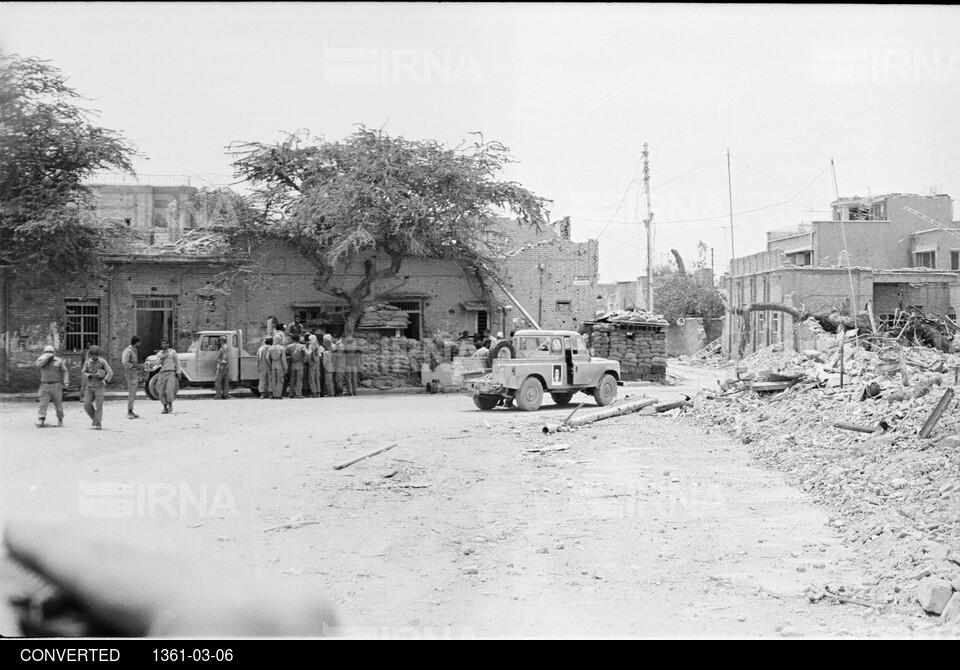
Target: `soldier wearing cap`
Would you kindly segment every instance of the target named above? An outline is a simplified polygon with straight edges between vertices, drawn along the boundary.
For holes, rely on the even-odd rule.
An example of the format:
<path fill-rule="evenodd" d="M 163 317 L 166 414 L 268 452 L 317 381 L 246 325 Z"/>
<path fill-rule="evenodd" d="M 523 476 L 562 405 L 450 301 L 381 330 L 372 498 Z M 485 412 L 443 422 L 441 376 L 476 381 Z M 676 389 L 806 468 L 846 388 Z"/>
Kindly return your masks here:
<path fill-rule="evenodd" d="M 41 428 L 46 427 L 45 420 L 48 406 L 51 400 L 54 404 L 58 421 L 58 426 L 62 426 L 64 414 L 62 404 L 62 398 L 63 388 L 68 385 L 69 379 L 67 367 L 63 360 L 55 355 L 55 348 L 51 346 L 46 346 L 43 353 L 36 361 L 36 366 L 40 368 L 41 380 L 38 394 L 40 405 L 37 426 Z"/>
<path fill-rule="evenodd" d="M 178 381 L 182 372 L 176 351 L 170 348 L 168 339 L 162 339 L 161 348 L 157 356 L 159 370 L 157 374 L 157 392 L 163 406 L 162 414 L 172 413 L 172 405 L 178 390 Z"/>
<path fill-rule="evenodd" d="M 106 384 L 113 380 L 113 370 L 102 357 L 102 350 L 98 345 L 94 345 L 89 348 L 87 360 L 82 369 L 82 375 L 87 383 L 84 400 L 84 409 L 92 421 L 92 426 L 99 431 L 102 427 L 102 410 Z"/>

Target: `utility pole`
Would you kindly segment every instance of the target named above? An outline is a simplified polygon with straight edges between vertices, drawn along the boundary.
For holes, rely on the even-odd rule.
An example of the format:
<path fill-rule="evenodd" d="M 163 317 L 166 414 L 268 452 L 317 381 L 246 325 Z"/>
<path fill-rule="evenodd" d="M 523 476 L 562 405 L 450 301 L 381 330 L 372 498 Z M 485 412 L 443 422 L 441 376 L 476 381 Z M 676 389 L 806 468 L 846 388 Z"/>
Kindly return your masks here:
<path fill-rule="evenodd" d="M 648 144 L 644 142 L 642 155 L 643 157 L 643 179 L 644 191 L 646 199 L 646 211 L 644 222 L 646 230 L 647 242 L 647 305 L 648 311 L 653 312 L 654 308 L 653 295 L 653 259 L 652 218 L 649 182 L 649 157 Z"/>
<path fill-rule="evenodd" d="M 730 153 L 728 148 L 727 150 L 728 182 L 728 190 L 729 212 L 730 225 L 731 247 L 731 259 L 735 258 L 734 232 L 733 225 L 732 187 L 730 160 Z"/>

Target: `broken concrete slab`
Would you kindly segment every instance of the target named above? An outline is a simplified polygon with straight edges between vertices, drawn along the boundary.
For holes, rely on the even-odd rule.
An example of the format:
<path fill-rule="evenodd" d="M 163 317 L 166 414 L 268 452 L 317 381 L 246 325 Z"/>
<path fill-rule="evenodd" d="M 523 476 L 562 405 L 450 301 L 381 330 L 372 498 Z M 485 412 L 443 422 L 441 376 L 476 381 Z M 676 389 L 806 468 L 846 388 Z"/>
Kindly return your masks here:
<path fill-rule="evenodd" d="M 926 611 L 938 615 L 943 612 L 954 593 L 953 589 L 950 583 L 943 579 L 937 576 L 931 576 L 923 579 L 917 586 L 916 595 L 918 601 L 921 607 Z"/>
<path fill-rule="evenodd" d="M 954 592 L 952 596 L 940 615 L 940 623 L 949 623 L 960 619 L 960 592 Z"/>

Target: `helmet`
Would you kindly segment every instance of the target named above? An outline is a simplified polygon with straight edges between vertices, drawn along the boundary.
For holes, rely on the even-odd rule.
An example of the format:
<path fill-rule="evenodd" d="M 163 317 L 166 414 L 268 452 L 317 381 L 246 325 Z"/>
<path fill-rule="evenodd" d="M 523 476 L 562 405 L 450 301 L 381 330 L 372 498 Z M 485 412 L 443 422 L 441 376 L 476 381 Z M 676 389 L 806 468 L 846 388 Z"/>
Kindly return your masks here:
<path fill-rule="evenodd" d="M 90 355 L 98 355 L 96 356 L 102 355 L 102 348 L 97 345 L 92 345 L 89 349 L 88 351 Z"/>

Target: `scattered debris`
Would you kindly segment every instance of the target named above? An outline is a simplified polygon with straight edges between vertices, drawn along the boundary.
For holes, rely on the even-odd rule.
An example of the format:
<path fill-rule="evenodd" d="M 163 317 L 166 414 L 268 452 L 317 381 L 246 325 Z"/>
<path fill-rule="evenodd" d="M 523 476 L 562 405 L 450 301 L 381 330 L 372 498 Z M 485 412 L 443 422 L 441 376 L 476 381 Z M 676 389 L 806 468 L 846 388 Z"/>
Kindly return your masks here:
<path fill-rule="evenodd" d="M 960 576 L 960 518 L 956 507 L 960 489 L 960 413 L 952 410 L 954 375 L 944 372 L 960 368 L 960 356 L 925 347 L 903 347 L 903 365 L 900 361 L 900 345 L 894 340 L 848 337 L 843 349 L 844 388 L 839 388 L 840 343 L 823 344 L 824 351 L 791 352 L 778 345 L 767 347 L 733 365 L 717 390 L 700 392 L 688 415 L 713 431 L 720 428 L 749 446 L 753 456 L 764 465 L 784 471 L 798 487 L 830 507 L 831 524 L 864 557 L 864 584 L 828 594 L 829 599 L 881 609 L 910 608 L 918 612 L 917 582 L 928 577 L 940 586 L 937 614 L 942 612 L 956 587 L 952 582 Z M 771 396 L 750 391 L 751 381 L 772 381 L 776 375 L 792 375 L 797 380 L 790 388 Z M 910 367 L 909 386 L 903 384 L 902 366 Z M 701 398 L 721 401 L 695 402 Z"/>

